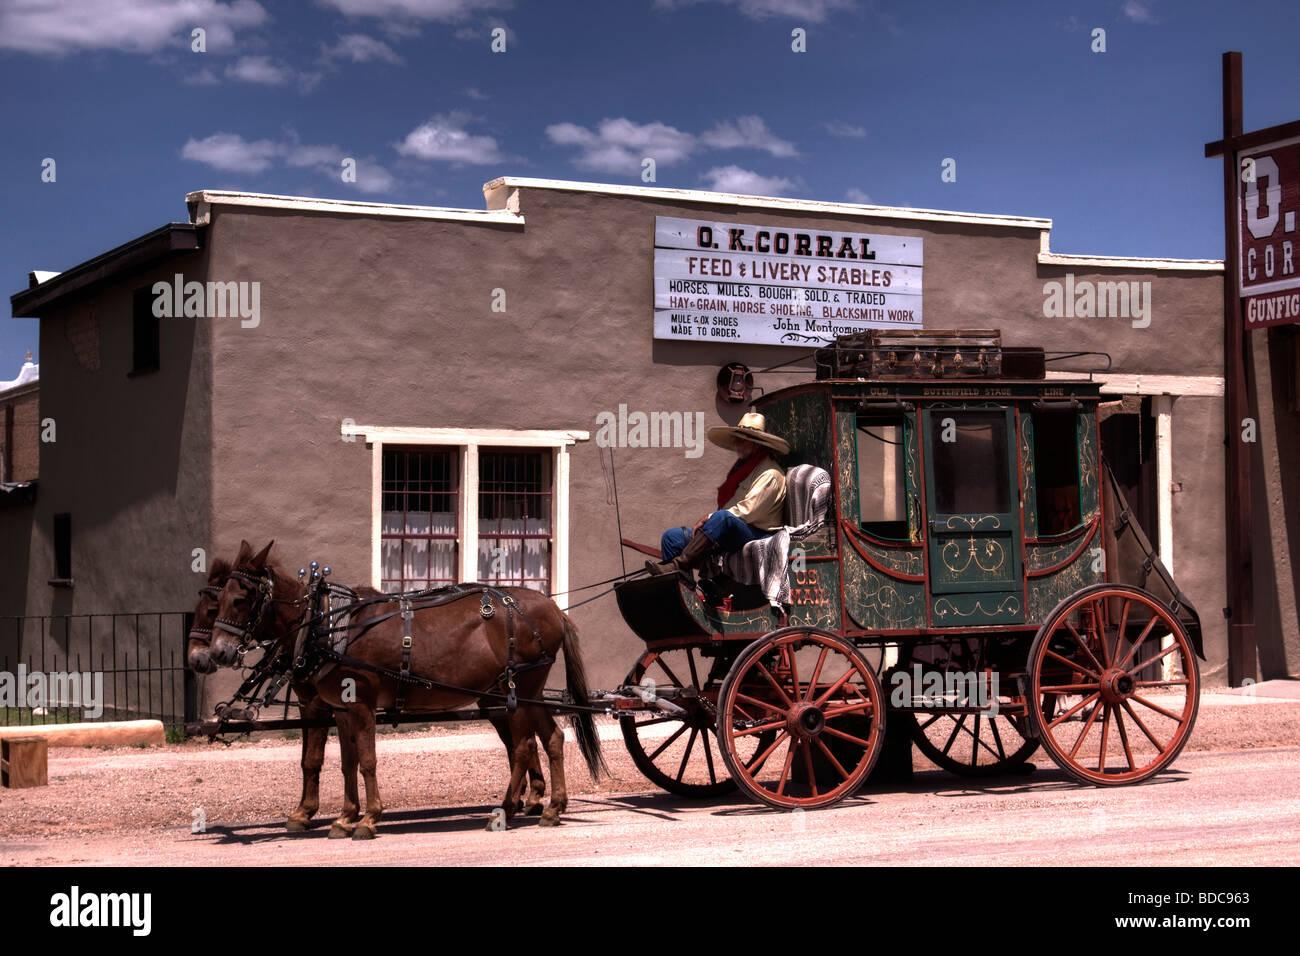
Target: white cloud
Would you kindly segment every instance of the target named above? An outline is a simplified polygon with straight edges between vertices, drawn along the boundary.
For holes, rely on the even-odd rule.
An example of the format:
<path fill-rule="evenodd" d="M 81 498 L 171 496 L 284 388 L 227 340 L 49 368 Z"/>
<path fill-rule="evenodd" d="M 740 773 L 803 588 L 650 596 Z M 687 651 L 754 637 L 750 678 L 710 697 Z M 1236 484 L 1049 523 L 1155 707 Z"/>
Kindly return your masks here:
<path fill-rule="evenodd" d="M 852 187 L 846 190 L 845 197 L 846 201 L 853 203 L 857 203 L 867 205 L 872 203 L 871 197 L 864 191 L 855 187 Z"/>
<path fill-rule="evenodd" d="M 785 196 L 796 184 L 790 180 L 782 177 L 767 177 L 752 171 L 732 165 L 710 169 L 702 177 L 713 191 L 748 195 L 771 196 Z"/>
<path fill-rule="evenodd" d="M 59 55 L 81 50 L 111 50 L 141 54 L 155 53 L 169 46 L 189 48 L 191 30 L 197 26 L 206 30 L 206 46 L 209 53 L 231 48 L 236 30 L 260 26 L 269 19 L 266 10 L 254 0 L 98 0 L 88 3 L 83 0 L 19 0 L 0 5 L 0 49 L 17 50 L 36 54 Z"/>
<path fill-rule="evenodd" d="M 189 139 L 181 149 L 182 158 L 203 163 L 221 171 L 229 171 L 255 173 L 264 171 L 272 166 L 275 159 L 281 155 L 282 146 L 270 140 L 247 141 L 237 134 L 229 133 L 215 133 L 201 140 Z"/>
<path fill-rule="evenodd" d="M 1123 14 L 1131 21 L 1153 25 L 1158 23 L 1151 8 L 1152 4 L 1135 0 L 1127 0 L 1123 7 Z"/>
<path fill-rule="evenodd" d="M 476 13 L 490 10 L 509 9 L 512 5 L 511 0 L 320 0 L 325 5 L 352 17 L 370 16 L 386 20 L 421 20 L 439 22 L 456 22 L 464 20 Z"/>
<path fill-rule="evenodd" d="M 824 123 L 824 126 L 831 135 L 842 138 L 859 139 L 864 139 L 868 133 L 864 126 L 851 124 L 846 122 L 833 121 Z"/>
<path fill-rule="evenodd" d="M 797 156 L 798 152 L 792 143 L 778 138 L 767 127 L 759 116 L 743 116 L 734 121 L 721 121 L 711 130 L 700 135 L 700 142 L 708 148 L 720 149 L 750 148 L 767 152 L 774 156 L 784 158 Z"/>
<path fill-rule="evenodd" d="M 736 6 L 742 14 L 754 19 L 789 18 L 812 22 L 821 22 L 836 11 L 854 9 L 855 0 L 655 0 L 655 6 L 664 9 L 673 9 L 702 2 L 718 2 Z"/>
<path fill-rule="evenodd" d="M 393 175 L 371 157 L 350 157 L 342 148 L 332 145 L 303 144 L 295 132 L 290 129 L 283 140 L 246 141 L 238 133 L 218 132 L 200 140 L 190 138 L 181 149 L 182 158 L 201 163 L 224 172 L 261 173 L 277 166 L 295 169 L 309 169 L 335 182 L 354 187 L 363 193 L 387 193 L 397 185 Z M 343 158 L 354 158 L 356 162 L 356 182 L 342 183 Z"/>
<path fill-rule="evenodd" d="M 568 122 L 550 125 L 546 130 L 548 138 L 557 145 L 577 147 L 578 154 L 573 161 L 576 167 L 610 173 L 631 175 L 640 170 L 643 159 L 652 157 L 659 167 L 682 162 L 697 152 L 709 150 L 754 149 L 784 158 L 798 156 L 798 151 L 793 144 L 774 135 L 758 116 L 744 116 L 733 120 L 722 120 L 705 133 L 695 134 L 658 121 L 641 124 L 624 117 L 602 119 L 594 129 Z"/>
<path fill-rule="evenodd" d="M 182 82 L 188 85 L 218 85 L 220 80 L 214 72 L 209 67 L 204 67 L 196 72 L 187 74 L 182 78 Z"/>
<path fill-rule="evenodd" d="M 396 148 L 400 154 L 420 159 L 483 165 L 501 162 L 504 158 L 495 138 L 488 136 L 471 134 L 464 129 L 471 118 L 463 112 L 453 112 L 446 115 L 439 115 L 412 130 Z"/>
<path fill-rule="evenodd" d="M 490 99 L 490 95 L 485 93 L 474 87 L 470 87 L 463 90 L 463 94 L 469 99 L 477 101 L 482 101 Z"/>
<path fill-rule="evenodd" d="M 699 146 L 694 135 L 660 122 L 638 124 L 626 118 L 603 119 L 594 131 L 571 123 L 555 124 L 547 127 L 547 136 L 558 145 L 577 146 L 580 151 L 574 162 L 577 167 L 613 173 L 626 173 L 639 171 L 643 158 L 652 157 L 658 165 L 669 165 L 686 159 Z"/>
<path fill-rule="evenodd" d="M 269 56 L 260 55 L 241 57 L 227 67 L 224 74 L 228 77 L 239 81 L 269 85 L 280 85 L 293 78 L 293 70 L 272 63 Z"/>
<path fill-rule="evenodd" d="M 402 58 L 392 47 L 380 40 L 363 34 L 347 34 L 339 37 L 338 45 L 331 47 L 322 43 L 322 52 L 326 59 L 348 58 L 355 63 L 379 61 L 397 65 L 404 62 Z"/>

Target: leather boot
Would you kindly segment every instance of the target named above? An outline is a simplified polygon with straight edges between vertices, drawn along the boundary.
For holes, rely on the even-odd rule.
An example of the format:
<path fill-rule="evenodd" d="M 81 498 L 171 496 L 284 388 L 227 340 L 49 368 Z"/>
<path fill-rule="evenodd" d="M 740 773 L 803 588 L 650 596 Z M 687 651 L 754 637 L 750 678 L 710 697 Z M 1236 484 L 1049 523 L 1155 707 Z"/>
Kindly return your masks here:
<path fill-rule="evenodd" d="M 652 575 L 657 575 L 681 572 L 689 577 L 691 570 L 701 565 L 716 549 L 716 544 L 701 531 L 696 531 L 687 542 L 682 553 L 675 558 L 662 563 L 646 562 L 646 568 Z"/>

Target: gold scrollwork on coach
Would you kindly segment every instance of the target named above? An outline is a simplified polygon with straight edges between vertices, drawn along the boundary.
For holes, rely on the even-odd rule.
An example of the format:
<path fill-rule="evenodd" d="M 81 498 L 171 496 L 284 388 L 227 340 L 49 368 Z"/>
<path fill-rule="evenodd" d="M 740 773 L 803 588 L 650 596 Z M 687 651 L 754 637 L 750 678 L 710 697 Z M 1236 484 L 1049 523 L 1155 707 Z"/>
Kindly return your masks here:
<path fill-rule="evenodd" d="M 935 616 L 943 618 L 950 614 L 959 617 L 971 617 L 978 613 L 988 617 L 994 617 L 1003 614 L 1017 614 L 1020 609 L 1020 600 L 1014 596 L 1010 596 L 1003 599 L 996 608 L 991 610 L 983 608 L 982 603 L 978 600 L 970 611 L 962 612 L 947 597 L 936 600 L 933 607 Z"/>
<path fill-rule="evenodd" d="M 972 563 L 980 570 L 986 573 L 992 573 L 1001 569 L 1006 559 L 1005 551 L 1000 543 L 992 539 L 983 539 L 983 549 L 977 548 L 975 536 L 968 538 L 969 543 L 966 562 L 959 567 L 954 566 L 953 562 L 962 554 L 962 545 L 956 541 L 948 541 L 941 550 L 941 558 L 946 568 L 955 574 L 960 574 L 968 570 Z M 980 558 L 981 549 L 992 566 L 987 566 Z M 952 561 L 949 560 L 948 550 L 953 549 Z M 992 562 L 996 554 L 996 563 Z"/>

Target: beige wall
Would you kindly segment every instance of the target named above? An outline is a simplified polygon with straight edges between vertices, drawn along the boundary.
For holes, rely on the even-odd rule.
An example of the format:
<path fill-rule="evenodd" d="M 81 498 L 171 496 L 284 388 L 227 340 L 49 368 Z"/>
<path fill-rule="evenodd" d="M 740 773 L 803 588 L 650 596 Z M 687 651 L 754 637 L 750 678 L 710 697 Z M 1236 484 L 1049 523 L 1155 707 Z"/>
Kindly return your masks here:
<path fill-rule="evenodd" d="M 1074 272 L 1077 278 L 1152 281 L 1155 311 L 1150 328 L 1135 330 L 1127 319 L 1044 319 L 1043 283 L 1073 270 L 1039 265 L 1037 230 L 819 215 L 526 188 L 519 199 L 525 227 L 214 207 L 209 240 L 212 279 L 262 282 L 262 323 L 251 330 L 230 319 L 213 321 L 212 542 L 218 553 L 231 553 L 243 536 L 259 544 L 272 537 L 286 567 L 314 560 L 331 563 L 343 583 L 369 583 L 371 563 L 371 454 L 364 445 L 340 440 L 342 418 L 362 425 L 596 430 L 596 415 L 625 403 L 631 410 L 705 412 L 709 425 L 743 410 L 717 405 L 712 388 L 719 365 L 740 360 L 758 369 L 798 355 L 787 348 L 653 341 L 652 334 L 653 216 L 657 215 L 924 236 L 926 327 L 1000 327 L 1007 344 L 1110 351 L 1117 371 L 1183 375 L 1219 375 L 1221 277 L 1213 273 Z M 1179 399 L 1175 404 L 1175 473 L 1186 481 L 1174 505 L 1179 581 L 1202 612 L 1217 674 L 1222 662 L 1221 432 L 1215 399 Z M 680 449 L 617 449 L 615 455 L 624 535 L 652 543 L 667 525 L 688 522 L 710 509 L 729 454 L 710 445 L 701 459 L 687 459 Z M 621 568 L 608 453 L 589 440 L 572 448 L 570 582 L 575 586 L 608 577 Z M 629 670 L 641 646 L 621 622 L 611 596 L 575 611 L 598 684 L 614 684 Z M 807 368 L 759 379 L 769 390 L 810 376 Z M 490 311 L 496 288 L 506 290 L 506 313 Z"/>

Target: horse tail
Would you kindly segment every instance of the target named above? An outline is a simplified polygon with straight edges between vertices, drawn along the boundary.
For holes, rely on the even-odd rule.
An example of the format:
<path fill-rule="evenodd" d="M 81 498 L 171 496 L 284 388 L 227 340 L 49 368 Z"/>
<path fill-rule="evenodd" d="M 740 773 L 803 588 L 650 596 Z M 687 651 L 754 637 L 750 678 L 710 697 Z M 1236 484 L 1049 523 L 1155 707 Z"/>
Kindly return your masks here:
<path fill-rule="evenodd" d="M 588 707 L 590 699 L 585 671 L 581 658 L 577 629 L 568 615 L 561 612 L 563 627 L 563 648 L 567 690 L 574 703 Z M 592 712 L 579 711 L 570 714 L 570 723 L 592 779 L 598 780 L 602 772 L 609 776 L 609 770 L 601 753 L 599 737 Z"/>

